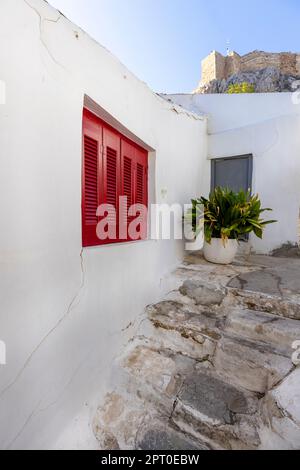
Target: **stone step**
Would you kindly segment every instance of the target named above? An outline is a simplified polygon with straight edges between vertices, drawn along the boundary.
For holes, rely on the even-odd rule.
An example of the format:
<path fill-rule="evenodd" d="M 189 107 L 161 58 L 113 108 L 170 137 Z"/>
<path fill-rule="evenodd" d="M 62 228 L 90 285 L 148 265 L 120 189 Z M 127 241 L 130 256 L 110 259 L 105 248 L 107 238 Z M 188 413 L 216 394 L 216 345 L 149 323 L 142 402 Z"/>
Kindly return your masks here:
<path fill-rule="evenodd" d="M 183 433 L 167 418 L 160 417 L 154 409 L 150 409 L 148 405 L 140 399 L 126 396 L 121 392 L 114 391 L 106 395 L 103 405 L 98 408 L 93 424 L 93 429 L 96 437 L 102 450 L 148 450 L 171 451 L 176 450 L 180 451 L 197 450 L 210 450 L 209 446 L 198 439 L 195 439 Z"/>
<path fill-rule="evenodd" d="M 213 357 L 217 343 L 221 336 L 218 326 L 225 323 L 225 315 L 217 315 L 213 312 L 209 311 L 201 313 L 191 307 L 175 301 L 164 301 L 148 307 L 147 312 L 148 317 L 154 328 L 148 333 L 152 338 L 160 344 L 162 348 L 171 350 L 201 361 L 205 359 L 209 359 Z"/>
<path fill-rule="evenodd" d="M 205 261 L 199 253 L 195 253 L 186 257 L 185 263 L 175 272 L 176 276 L 182 283 L 187 280 L 191 280 L 204 283 L 214 284 L 218 290 L 226 291 L 236 295 L 245 306 L 251 309 L 262 311 L 293 319 L 300 319 L 300 259 L 292 259 L 276 258 L 269 256 L 252 255 L 249 257 L 237 258 L 233 264 L 228 266 L 223 266 L 213 265 Z"/>
<path fill-rule="evenodd" d="M 224 362 L 220 356 L 220 352 L 224 346 L 230 358 L 226 367 L 231 372 L 226 374 L 230 378 L 236 374 L 235 358 L 238 357 L 241 364 L 245 365 L 244 374 L 247 380 L 235 377 L 234 382 L 256 392 L 264 393 L 278 383 L 293 368 L 292 359 L 294 341 L 300 338 L 300 322 L 261 312 L 232 307 L 223 314 L 208 310 L 200 312 L 194 310 L 189 306 L 173 301 L 164 301 L 148 308 L 148 316 L 155 328 L 155 332 L 151 331 L 150 336 L 157 341 L 158 348 L 169 349 L 177 353 L 183 354 L 200 361 L 208 361 L 213 362 L 224 372 Z M 230 369 L 229 367 L 231 363 L 235 365 Z"/>
<path fill-rule="evenodd" d="M 176 286 L 166 295 L 165 300 L 168 300 L 178 302 L 190 308 L 199 313 L 204 312 L 213 312 L 217 314 L 222 311 L 224 301 L 226 300 L 227 293 L 227 289 L 220 286 L 216 283 L 197 277 L 197 271 L 186 269 L 176 270 L 176 274 L 179 276 Z"/>
<path fill-rule="evenodd" d="M 218 372 L 232 383 L 254 392 L 265 394 L 289 374 L 294 368 L 291 357 L 286 349 L 278 348 L 266 343 L 254 341 L 231 334 L 225 334 L 218 343 L 213 363 Z"/>
<path fill-rule="evenodd" d="M 248 309 L 256 311 L 261 311 L 266 313 L 270 313 L 277 316 L 286 318 L 294 320 L 300 320 L 300 304 L 294 302 L 288 301 L 278 298 L 264 294 L 260 293 L 249 292 L 244 290 L 240 290 L 235 288 L 229 288 L 232 294 L 236 296 L 240 304 L 241 305 Z"/>
<path fill-rule="evenodd" d="M 137 345 L 122 359 L 122 366 L 129 372 L 128 393 L 135 393 L 140 399 L 144 399 L 158 411 L 160 416 L 167 418 L 171 416 L 171 421 L 183 432 L 215 449 L 248 448 L 255 448 L 258 444 L 254 415 L 258 406 L 258 399 L 256 395 L 229 384 L 219 376 L 215 374 L 208 362 L 206 366 L 189 358 L 166 351 L 158 351 L 142 345 Z"/>
<path fill-rule="evenodd" d="M 215 287 L 208 286 L 203 284 L 203 280 L 187 279 L 179 289 L 181 295 L 188 297 L 194 301 L 196 305 L 208 307 L 220 306 L 224 300 L 226 292 L 222 289 Z"/>
<path fill-rule="evenodd" d="M 102 403 L 97 410 L 96 414 L 93 421 L 93 430 L 99 444 L 101 450 L 134 450 L 136 447 L 136 439 L 139 428 L 147 423 L 151 423 L 154 417 L 143 404 L 138 399 L 128 395 L 123 391 L 114 390 L 106 395 Z"/>
<path fill-rule="evenodd" d="M 184 382 L 179 393 L 172 417 L 173 422 L 182 430 L 195 438 L 199 438 L 215 449 L 256 449 L 260 444 L 259 436 L 256 429 L 257 425 L 256 420 L 259 400 L 254 394 L 250 394 L 243 390 L 227 383 L 211 371 L 199 368 L 196 373 L 189 376 Z"/>
<path fill-rule="evenodd" d="M 249 257 L 248 261 L 237 260 L 232 266 L 219 266 L 210 264 L 191 254 L 166 283 L 168 293 L 163 301 L 146 308 L 146 314 L 135 336 L 112 369 L 112 393 L 108 394 L 95 419 L 94 428 L 102 449 L 143 450 L 253 449 L 299 448 L 300 424 L 298 400 L 300 377 L 293 364 L 293 343 L 300 339 L 300 262 L 276 260 L 269 257 Z"/>
<path fill-rule="evenodd" d="M 193 372 L 197 361 L 182 355 L 176 354 L 172 351 L 168 350 L 162 350 L 158 345 L 155 349 L 156 344 L 144 338 L 137 338 L 132 344 L 129 351 L 120 359 L 120 365 L 127 374 L 126 388 L 129 394 L 134 394 L 140 398 L 146 399 L 149 404 L 151 403 L 158 410 L 162 416 L 169 417 L 172 413 L 175 402 L 180 389 L 186 377 Z"/>
<path fill-rule="evenodd" d="M 291 356 L 293 351 L 292 347 L 294 342 L 300 339 L 300 321 L 285 318 L 281 318 L 275 315 L 247 309 L 236 308 L 231 311 L 227 318 L 225 329 L 226 332 L 246 337 L 255 341 L 260 341 L 276 345 L 282 348 L 286 348 L 289 356 Z"/>
<path fill-rule="evenodd" d="M 278 272 L 274 270 L 257 270 L 259 271 L 241 274 L 230 281 L 227 286 L 228 291 L 237 296 L 241 304 L 252 310 L 262 311 L 283 317 L 295 320 L 300 320 L 300 300 L 299 291 L 295 289 L 288 290 L 292 287 L 293 280 L 291 279 L 283 283 Z M 299 285 L 298 276 L 298 265 L 295 274 Z M 293 276 L 293 271 L 290 272 Z"/>
<path fill-rule="evenodd" d="M 197 451 L 210 450 L 209 447 L 198 439 L 193 440 L 188 436 L 180 432 L 176 431 L 167 423 L 156 421 L 138 431 L 136 450 L 153 451 Z"/>

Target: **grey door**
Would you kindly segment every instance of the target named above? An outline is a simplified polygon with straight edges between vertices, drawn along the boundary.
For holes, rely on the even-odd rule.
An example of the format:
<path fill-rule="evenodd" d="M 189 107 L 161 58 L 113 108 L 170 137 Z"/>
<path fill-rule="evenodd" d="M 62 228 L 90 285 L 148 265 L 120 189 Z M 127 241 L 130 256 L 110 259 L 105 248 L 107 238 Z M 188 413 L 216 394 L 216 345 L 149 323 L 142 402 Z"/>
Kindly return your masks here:
<path fill-rule="evenodd" d="M 252 155 L 239 156 L 212 160 L 212 169 L 211 188 L 212 190 L 219 186 L 222 187 L 227 187 L 237 192 L 242 189 L 248 192 L 248 189 L 252 190 L 253 157 Z"/>

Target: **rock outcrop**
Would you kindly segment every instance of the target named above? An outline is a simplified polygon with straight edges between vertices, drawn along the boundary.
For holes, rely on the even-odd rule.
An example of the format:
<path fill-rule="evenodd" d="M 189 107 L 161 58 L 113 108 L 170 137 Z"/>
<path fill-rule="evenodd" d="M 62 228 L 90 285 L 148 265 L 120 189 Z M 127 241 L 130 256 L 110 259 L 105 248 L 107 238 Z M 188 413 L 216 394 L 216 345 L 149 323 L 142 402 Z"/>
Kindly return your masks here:
<path fill-rule="evenodd" d="M 227 93 L 228 89 L 231 85 L 244 83 L 245 82 L 254 85 L 255 91 L 257 93 L 286 92 L 292 92 L 297 90 L 300 85 L 300 76 L 296 76 L 288 75 L 283 73 L 275 67 L 268 67 L 263 69 L 251 72 L 251 71 L 237 73 L 231 76 L 227 79 L 215 79 L 207 83 L 200 85 L 195 91 L 195 93 L 206 94 L 210 94 Z"/>

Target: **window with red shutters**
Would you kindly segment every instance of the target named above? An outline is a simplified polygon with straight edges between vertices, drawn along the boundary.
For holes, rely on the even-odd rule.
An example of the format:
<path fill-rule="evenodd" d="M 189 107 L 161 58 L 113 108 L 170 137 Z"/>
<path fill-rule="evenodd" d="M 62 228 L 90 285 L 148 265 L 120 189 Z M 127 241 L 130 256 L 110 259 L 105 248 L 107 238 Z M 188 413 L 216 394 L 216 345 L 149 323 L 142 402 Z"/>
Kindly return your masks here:
<path fill-rule="evenodd" d="M 129 216 L 128 211 L 133 204 L 142 204 L 147 206 L 148 200 L 148 152 L 132 142 L 88 111 L 84 109 L 83 126 L 83 166 L 82 191 L 83 243 L 84 247 L 132 240 L 127 232 L 130 224 L 136 216 Z M 97 237 L 97 225 L 104 216 L 106 223 L 115 224 L 117 238 L 101 240 Z M 115 208 L 116 218 L 110 213 L 105 213 L 102 217 L 97 217 L 97 208 L 102 204 L 109 204 Z M 145 216 L 142 222 L 145 235 L 147 222 Z M 128 198 L 126 204 L 120 202 L 120 196 Z"/>

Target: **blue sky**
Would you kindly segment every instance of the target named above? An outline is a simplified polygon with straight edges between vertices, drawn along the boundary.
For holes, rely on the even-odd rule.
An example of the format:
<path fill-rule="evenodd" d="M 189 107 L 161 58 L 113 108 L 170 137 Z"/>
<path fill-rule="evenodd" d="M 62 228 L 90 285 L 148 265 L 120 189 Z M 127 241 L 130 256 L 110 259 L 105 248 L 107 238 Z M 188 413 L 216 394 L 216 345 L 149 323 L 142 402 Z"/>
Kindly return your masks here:
<path fill-rule="evenodd" d="M 283 51 L 300 51 L 300 37 L 299 30 L 300 4 L 299 0 L 174 0 L 50 0 L 51 4 L 60 10 L 118 57 L 130 70 L 147 83 L 157 92 L 189 92 L 195 88 L 200 79 L 200 67 L 201 59 L 214 49 L 225 54 L 227 40 L 230 40 L 230 47 L 242 55 L 255 49 L 278 52 Z"/>

